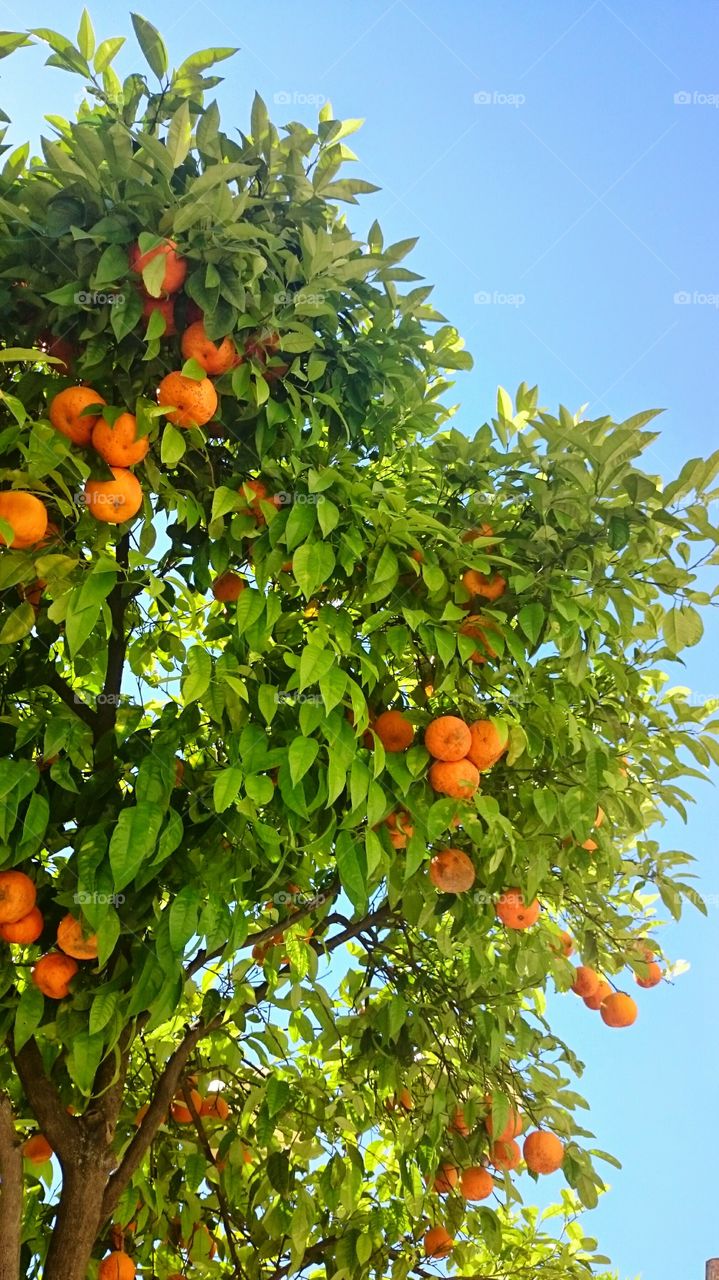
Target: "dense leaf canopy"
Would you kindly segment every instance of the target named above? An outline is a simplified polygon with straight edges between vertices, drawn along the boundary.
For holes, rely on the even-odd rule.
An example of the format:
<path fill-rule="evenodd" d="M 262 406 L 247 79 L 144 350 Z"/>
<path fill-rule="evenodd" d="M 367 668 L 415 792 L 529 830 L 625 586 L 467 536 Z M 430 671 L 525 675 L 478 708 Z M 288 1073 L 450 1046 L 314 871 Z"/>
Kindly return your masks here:
<path fill-rule="evenodd" d="M 669 968 L 654 930 L 656 898 L 675 917 L 687 897 L 700 907 L 685 853 L 663 849 L 655 830 L 669 808 L 684 816 L 689 785 L 719 759 L 713 712 L 670 683 L 670 669 L 701 637 L 719 534 L 707 516 L 719 459 L 691 460 L 672 483 L 640 469 L 652 411 L 620 423 L 541 409 L 536 387 L 498 393 L 496 416 L 472 435 L 451 428 L 448 373 L 472 367 L 457 333 L 429 303 L 430 290 L 403 264 L 414 241 L 385 245 L 379 225 L 357 240 L 340 209 L 372 186 L 342 175 L 358 120 L 273 126 L 256 96 L 248 134 L 222 131 L 208 71 L 233 50 L 203 50 L 170 73 L 163 39 L 145 19 L 132 18 L 148 69 L 119 80 L 112 67 L 123 39 L 96 40 L 86 15 L 75 42 L 48 30 L 0 37 L 3 55 L 34 38 L 50 46 L 49 64 L 82 76 L 88 89 L 75 122 L 52 116 L 40 158 L 22 146 L 9 153 L 0 177 L 1 491 L 39 497 L 53 527 L 28 545 L 14 545 L 13 504 L 1 506 L 0 613 L 0 872 L 21 871 L 34 882 L 44 927 L 35 942 L 0 944 L 0 1179 L 2 1276 L 93 1277 L 107 1249 L 129 1254 L 142 1276 L 403 1278 L 444 1268 L 477 1278 L 571 1280 L 607 1271 L 577 1215 L 596 1203 L 609 1155 L 596 1151 L 575 1086 L 582 1065 L 552 1031 L 546 994 L 569 991 L 579 962 L 633 995 L 650 1018 L 650 950 Z M 52 425 L 53 398 L 82 383 L 110 426 L 129 412 L 150 449 L 132 469 L 142 488 L 142 509 L 118 525 L 99 518 L 85 485 L 113 477 L 103 456 Z M 489 1131 L 505 1131 L 513 1113 L 565 1143 L 554 1211 L 523 1207 L 529 1180 L 495 1168 L 494 1196 L 480 1203 L 432 1189 L 437 1169 L 497 1166 Z M 430 781 L 425 728 L 440 716 L 490 722 L 505 749 L 468 798 L 442 794 Z M 230 336 L 240 359 L 212 379 L 219 406 L 203 427 L 173 425 L 156 389 L 174 371 L 202 390 L 206 371 L 178 336 L 201 318 L 214 344 Z M 69 912 L 98 938 L 61 999 L 42 994 L 30 973 Z M 469 855 L 476 878 L 468 893 L 438 891 L 429 861 L 448 846 Z M 542 907 L 531 929 L 507 928 L 495 908 L 510 887 Z M 388 708 L 402 713 L 409 740 L 397 751 L 373 724 Z M 444 1226 L 456 1242 L 445 1265 L 423 1255 L 428 1227 Z M 20 1163 L 19 1143 L 42 1131 L 59 1160 Z M 227 571 L 240 576 L 237 599 L 215 599 Z M 168 261 L 187 273 L 163 305 Z"/>

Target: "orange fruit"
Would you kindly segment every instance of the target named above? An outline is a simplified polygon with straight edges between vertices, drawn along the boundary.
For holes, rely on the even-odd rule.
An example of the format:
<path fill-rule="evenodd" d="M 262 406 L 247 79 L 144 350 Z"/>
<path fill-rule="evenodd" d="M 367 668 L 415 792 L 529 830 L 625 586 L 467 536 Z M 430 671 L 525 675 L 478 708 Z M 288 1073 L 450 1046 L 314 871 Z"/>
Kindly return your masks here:
<path fill-rule="evenodd" d="M 485 1169 L 479 1166 L 472 1166 L 462 1171 L 460 1183 L 460 1191 L 465 1199 L 475 1201 L 487 1198 L 492 1192 L 494 1188 L 494 1181 L 490 1173 Z"/>
<path fill-rule="evenodd" d="M 638 1015 L 638 1008 L 634 1000 L 628 994 L 621 992 L 614 992 L 605 999 L 600 1008 L 601 1017 L 607 1026 L 614 1028 L 622 1028 L 630 1026 L 635 1022 Z"/>
<path fill-rule="evenodd" d="M 523 1119 L 520 1112 L 515 1108 L 510 1108 L 504 1129 L 496 1138 L 496 1142 L 508 1142 L 521 1134 L 523 1127 Z M 494 1138 L 492 1115 L 492 1096 L 487 1096 L 484 1101 L 490 1110 L 484 1122 L 488 1135 Z"/>
<path fill-rule="evenodd" d="M 36 901 L 36 890 L 33 881 L 23 872 L 15 870 L 0 872 L 0 924 L 14 924 L 28 915 L 35 905 Z"/>
<path fill-rule="evenodd" d="M 599 1010 L 603 1002 L 612 992 L 612 987 L 605 979 L 599 981 L 597 989 L 593 994 L 584 998 L 584 1003 L 586 1007 L 595 1011 Z"/>
<path fill-rule="evenodd" d="M 173 411 L 167 414 L 167 420 L 177 427 L 184 428 L 204 426 L 214 415 L 218 406 L 218 397 L 212 382 L 207 378 L 199 380 L 186 377 L 178 370 L 166 375 L 160 383 L 158 390 L 158 404 L 173 407 Z"/>
<path fill-rule="evenodd" d="M 98 1271 L 98 1280 L 135 1280 L 136 1268 L 132 1260 L 123 1250 L 110 1252 L 100 1263 Z"/>
<path fill-rule="evenodd" d="M 473 723 L 469 726 L 470 734 L 470 745 L 466 753 L 467 757 L 477 768 L 481 772 L 493 766 L 507 750 L 509 744 L 507 736 L 503 744 L 499 730 L 488 720 L 481 720 Z"/>
<path fill-rule="evenodd" d="M 441 794 L 460 799 L 468 799 L 478 790 L 480 780 L 478 771 L 472 762 L 465 758 L 459 761 L 450 762 L 440 761 L 433 763 L 429 770 L 428 779 L 433 790 Z"/>
<path fill-rule="evenodd" d="M 591 997 L 595 995 L 600 984 L 600 980 L 599 976 L 593 968 L 581 965 L 576 968 L 574 981 L 571 988 L 573 992 L 583 998 Z"/>
<path fill-rule="evenodd" d="M 230 570 L 216 577 L 212 585 L 212 593 L 216 600 L 222 602 L 235 602 L 247 585 L 243 578 Z"/>
<path fill-rule="evenodd" d="M 165 255 L 165 270 L 159 292 L 166 294 L 176 293 L 181 287 L 187 275 L 187 262 L 183 257 L 177 254 L 175 241 L 168 240 L 143 253 L 137 242 L 132 246 L 129 256 L 129 263 L 132 271 L 141 274 L 144 268 L 159 255 Z"/>
<path fill-rule="evenodd" d="M 598 847 L 597 843 L 593 839 L 588 839 L 582 843 L 581 847 L 586 850 L 590 852 L 594 852 Z"/>
<path fill-rule="evenodd" d="M 454 1246 L 454 1240 L 442 1226 L 434 1226 L 428 1230 L 424 1237 L 423 1246 L 426 1257 L 439 1259 L 448 1256 Z"/>
<path fill-rule="evenodd" d="M 220 1093 L 216 1091 L 207 1095 L 202 1101 L 200 1112 L 200 1116 L 208 1118 L 222 1121 L 226 1120 L 230 1113 L 230 1107 Z"/>
<path fill-rule="evenodd" d="M 33 494 L 17 490 L 0 491 L 0 519 L 12 527 L 13 537 L 9 544 L 0 532 L 0 545 L 4 546 L 8 545 L 13 549 L 26 549 L 41 541 L 46 532 L 48 520 L 45 504 Z"/>
<path fill-rule="evenodd" d="M 170 297 L 162 298 L 155 298 L 148 295 L 144 297 L 142 315 L 148 321 L 156 311 L 162 315 L 165 321 L 165 329 L 163 337 L 174 336 L 177 332 L 174 314 L 174 298 Z"/>
<path fill-rule="evenodd" d="M 559 936 L 553 939 L 550 943 L 551 950 L 557 954 L 561 954 L 568 958 L 574 953 L 574 943 L 570 934 L 566 931 L 562 931 Z"/>
<path fill-rule="evenodd" d="M 496 913 L 499 919 L 506 927 L 517 930 L 524 930 L 532 926 L 537 920 L 541 910 L 539 902 L 535 899 L 529 904 L 525 904 L 521 891 L 517 888 L 512 888 L 505 891 L 501 896 L 496 905 Z"/>
<path fill-rule="evenodd" d="M 424 554 L 421 549 L 416 548 L 411 550 L 409 554 L 411 559 L 420 564 L 424 563 L 425 559 Z"/>
<path fill-rule="evenodd" d="M 238 509 L 238 514 L 246 516 L 253 516 L 258 524 L 266 524 L 266 518 L 262 508 L 262 502 L 268 503 L 277 508 L 283 504 L 278 496 L 270 494 L 264 482 L 258 479 L 247 479 L 238 491 L 241 496 L 247 497 L 247 490 L 252 495 L 248 500 L 248 505 Z"/>
<path fill-rule="evenodd" d="M 184 1094 L 181 1092 L 176 1095 L 170 1109 L 170 1113 L 174 1121 L 179 1124 L 188 1124 L 193 1123 L 193 1118 L 184 1098 Z M 198 1115 L 201 1113 L 202 1103 L 202 1098 L 198 1091 L 193 1088 L 190 1092 L 193 1104 Z"/>
<path fill-rule="evenodd" d="M 398 1101 L 405 1111 L 410 1111 L 414 1108 L 414 1104 L 409 1090 L 406 1086 L 401 1088 L 398 1097 Z"/>
<path fill-rule="evenodd" d="M 53 999 L 62 999 L 70 995 L 70 983 L 79 971 L 79 966 L 74 959 L 62 953 L 52 952 L 40 957 L 31 971 L 31 978 L 33 982 L 44 995 Z"/>
<path fill-rule="evenodd" d="M 57 933 L 57 945 L 65 954 L 76 959 L 89 960 L 96 959 L 98 952 L 97 936 L 86 931 L 82 923 L 72 915 L 68 913 L 59 923 Z"/>
<path fill-rule="evenodd" d="M 123 413 L 116 420 L 112 427 L 102 417 L 98 418 L 92 432 L 91 442 L 96 451 L 113 467 L 127 468 L 143 460 L 149 450 L 149 439 L 146 435 L 138 439 L 136 416 L 130 413 Z"/>
<path fill-rule="evenodd" d="M 475 569 L 469 569 L 462 576 L 462 584 L 472 597 L 481 597 L 491 602 L 495 601 L 503 595 L 507 585 L 506 579 L 497 573 L 489 577 Z"/>
<path fill-rule="evenodd" d="M 134 517 L 142 507 L 143 493 L 141 485 L 132 472 L 123 468 L 111 467 L 113 480 L 88 480 L 85 485 L 84 496 L 85 503 L 92 517 L 101 523 L 120 524 Z"/>
<path fill-rule="evenodd" d="M 471 528 L 465 531 L 461 536 L 462 543 L 469 543 L 481 537 L 488 538 L 494 536 L 494 529 L 490 524 L 485 522 L 478 528 Z"/>
<path fill-rule="evenodd" d="M 414 727 L 401 711 L 395 710 L 387 710 L 379 715 L 371 727 L 384 746 L 385 750 L 392 753 L 401 752 L 410 746 L 414 737 Z"/>
<path fill-rule="evenodd" d="M 564 1145 L 558 1137 L 551 1133 L 536 1130 L 526 1136 L 523 1146 L 523 1155 L 528 1169 L 538 1174 L 549 1174 L 558 1170 L 562 1165 L 564 1158 Z"/>
<path fill-rule="evenodd" d="M 463 720 L 456 716 L 446 715 L 433 720 L 425 731 L 424 744 L 429 753 L 437 760 L 448 762 L 461 760 L 468 755 L 471 739 L 470 730 Z"/>
<path fill-rule="evenodd" d="M 8 943 L 27 944 L 35 942 L 42 933 L 44 925 L 43 917 L 39 909 L 35 906 L 27 914 L 17 921 L 0 925 L 0 938 Z"/>
<path fill-rule="evenodd" d="M 648 973 L 643 977 L 636 975 L 635 979 L 638 986 L 644 989 L 650 989 L 662 982 L 663 974 L 660 965 L 653 960 L 648 963 Z"/>
<path fill-rule="evenodd" d="M 442 1164 L 439 1168 L 432 1183 L 432 1189 L 439 1194 L 447 1194 L 457 1185 L 459 1178 L 459 1172 L 457 1168 L 449 1164 Z"/>
<path fill-rule="evenodd" d="M 53 1156 L 53 1150 L 49 1143 L 43 1134 L 38 1133 L 32 1136 L 25 1141 L 22 1146 L 22 1153 L 24 1158 L 34 1164 L 40 1165 L 48 1161 Z"/>
<path fill-rule="evenodd" d="M 452 1118 L 449 1125 L 450 1129 L 464 1137 L 470 1136 L 470 1129 L 466 1122 L 462 1106 L 457 1106 L 454 1111 Z"/>
<path fill-rule="evenodd" d="M 384 821 L 384 825 L 388 828 L 390 841 L 395 849 L 401 849 L 405 848 L 414 831 L 410 816 L 406 811 L 400 810 L 390 814 Z"/>
<path fill-rule="evenodd" d="M 470 637 L 478 642 L 479 647 L 470 654 L 470 661 L 478 665 L 485 664 L 487 657 L 494 658 L 498 656 L 497 651 L 493 649 L 487 638 L 487 631 L 496 631 L 497 627 L 493 620 L 486 618 L 481 615 L 470 615 L 462 624 L 459 629 L 460 634 Z"/>
<path fill-rule="evenodd" d="M 218 345 L 208 337 L 202 320 L 198 320 L 189 326 L 182 335 L 181 344 L 182 355 L 186 360 L 193 359 L 210 375 L 221 375 L 229 371 L 237 362 L 237 353 L 235 345 L 231 338 L 225 337 Z"/>
<path fill-rule="evenodd" d="M 84 447 L 90 444 L 93 430 L 98 420 L 98 415 L 82 414 L 91 405 L 104 405 L 106 402 L 102 396 L 90 387 L 82 386 L 71 386 L 55 395 L 49 406 L 49 417 L 53 426 L 75 444 Z"/>
<path fill-rule="evenodd" d="M 18 585 L 18 593 L 21 598 L 31 604 L 37 613 L 44 591 L 47 586 L 47 582 L 40 579 L 35 579 L 32 583 L 25 585 Z"/>
<path fill-rule="evenodd" d="M 443 892 L 458 894 L 468 891 L 473 885 L 475 878 L 475 869 L 468 855 L 459 849 L 448 848 L 435 855 L 431 860 L 429 866 L 429 876 L 436 888 Z"/>
<path fill-rule="evenodd" d="M 521 1152 L 516 1140 L 497 1140 L 490 1146 L 489 1157 L 490 1163 L 496 1168 L 508 1171 L 515 1169 L 521 1161 Z"/>
<path fill-rule="evenodd" d="M 605 821 L 606 815 L 604 811 L 600 805 L 597 810 L 593 826 L 597 830 L 603 823 Z"/>

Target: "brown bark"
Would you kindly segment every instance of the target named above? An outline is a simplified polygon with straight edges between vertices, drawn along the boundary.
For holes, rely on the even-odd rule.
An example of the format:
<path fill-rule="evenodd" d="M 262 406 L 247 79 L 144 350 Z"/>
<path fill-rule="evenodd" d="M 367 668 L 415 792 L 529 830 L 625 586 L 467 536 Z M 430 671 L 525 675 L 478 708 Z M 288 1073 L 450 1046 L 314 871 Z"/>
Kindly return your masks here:
<path fill-rule="evenodd" d="M 705 1280 L 719 1280 L 719 1258 L 707 1260 L 706 1267 L 706 1273 Z"/>
<path fill-rule="evenodd" d="M 15 1129 L 12 1105 L 7 1095 L 0 1094 L 0 1280 L 18 1280 L 20 1272 L 20 1256 L 22 1225 L 23 1187 L 23 1172 L 21 1140 Z"/>
<path fill-rule="evenodd" d="M 81 1148 L 70 1161 L 62 1161 L 63 1179 L 62 1193 L 43 1273 L 44 1280 L 86 1280 L 88 1266 L 100 1227 L 102 1203 L 109 1167 L 107 1155 L 84 1141 Z"/>

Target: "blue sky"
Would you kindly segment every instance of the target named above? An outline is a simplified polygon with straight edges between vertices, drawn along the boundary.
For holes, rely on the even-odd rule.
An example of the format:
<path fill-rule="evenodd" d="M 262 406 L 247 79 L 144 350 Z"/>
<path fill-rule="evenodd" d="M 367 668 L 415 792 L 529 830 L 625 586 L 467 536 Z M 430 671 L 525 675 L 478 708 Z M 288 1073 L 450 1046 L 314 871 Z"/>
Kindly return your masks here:
<path fill-rule="evenodd" d="M 470 432 L 493 412 L 497 384 L 539 383 L 543 403 L 623 417 L 649 405 L 667 408 L 646 468 L 670 477 L 685 459 L 719 447 L 713 392 L 719 322 L 717 135 L 719 130 L 719 9 L 705 0 L 613 0 L 555 0 L 530 5 L 511 0 L 457 0 L 442 7 L 424 0 L 374 0 L 321 6 L 278 0 L 270 7 L 229 0 L 142 0 L 142 12 L 162 29 L 175 62 L 209 44 L 241 46 L 218 93 L 226 124 L 247 128 L 252 91 L 259 89 L 276 121 L 314 119 L 320 102 L 329 97 L 337 116 L 367 118 L 353 144 L 361 159 L 355 173 L 383 187 L 348 216 L 358 234 L 377 216 L 388 239 L 421 236 L 410 265 L 436 284 L 434 302 L 464 334 L 477 366 L 459 380 L 460 426 Z M 717 792 L 704 786 L 686 829 L 672 819 L 663 831 L 665 846 L 695 852 L 710 907 L 708 921 L 693 913 L 667 932 L 666 950 L 692 967 L 674 986 L 642 993 L 640 1019 L 631 1031 L 611 1032 L 572 997 L 557 1003 L 553 1020 L 588 1063 L 581 1090 L 589 1097 L 598 1145 L 619 1155 L 625 1169 L 612 1175 L 613 1191 L 586 1223 L 625 1278 L 701 1280 L 705 1258 L 719 1253 L 715 1205 L 719 1039 L 715 1009 L 719 875 L 716 865 Z M 43 68 L 41 52 L 26 50 L 0 64 L 0 103 L 13 118 L 12 140 L 37 137 L 41 113 L 73 111 L 75 78 Z M 53 0 L 2 5 L 2 26 L 50 25 L 74 35 L 82 6 L 72 0 L 59 8 Z M 688 654 L 686 672 L 676 678 L 706 698 L 719 693 L 716 660 L 719 626 L 711 619 L 702 646 Z M 114 0 L 90 6 L 99 35 L 130 34 L 130 22 Z M 134 51 L 118 63 L 129 70 Z"/>

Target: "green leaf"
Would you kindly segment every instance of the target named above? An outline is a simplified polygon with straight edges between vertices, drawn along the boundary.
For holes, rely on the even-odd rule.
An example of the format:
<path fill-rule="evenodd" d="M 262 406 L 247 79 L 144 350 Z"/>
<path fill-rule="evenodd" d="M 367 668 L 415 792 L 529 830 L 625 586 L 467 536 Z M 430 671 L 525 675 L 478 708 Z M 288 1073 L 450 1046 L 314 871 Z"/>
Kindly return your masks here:
<path fill-rule="evenodd" d="M 182 683 L 182 695 L 186 705 L 200 698 L 209 687 L 212 676 L 212 660 L 208 651 L 197 644 L 189 650 L 185 664 L 187 673 Z"/>
<path fill-rule="evenodd" d="M 32 983 L 28 983 L 22 993 L 15 1012 L 14 1031 L 15 1052 L 19 1052 L 31 1037 L 41 1021 L 44 1011 L 44 998 L 41 992 Z"/>
<path fill-rule="evenodd" d="M 238 766 L 234 765 L 228 767 L 221 772 L 216 779 L 213 788 L 213 801 L 216 812 L 221 813 L 237 800 L 244 775 L 243 769 Z"/>
<path fill-rule="evenodd" d="M 105 988 L 99 990 L 93 999 L 89 1016 L 89 1030 L 92 1035 L 101 1032 L 113 1018 L 120 1001 L 120 993 Z"/>
<path fill-rule="evenodd" d="M 327 581 L 331 575 L 335 566 L 335 556 L 331 546 L 321 542 L 306 542 L 295 550 L 293 557 L 293 573 L 305 597 L 309 599 L 317 588 Z"/>
<path fill-rule="evenodd" d="M 107 69 L 119 50 L 125 44 L 125 37 L 112 37 L 101 42 L 97 49 L 94 60 L 94 67 L 96 72 L 100 74 Z"/>
<path fill-rule="evenodd" d="M 88 606 L 83 607 L 83 596 L 84 586 L 74 588 L 69 600 L 65 623 L 65 636 L 71 655 L 74 660 L 92 635 L 97 635 L 97 625 L 102 611 L 103 599 L 99 599 Z"/>
<path fill-rule="evenodd" d="M 187 445 L 186 434 L 168 422 L 163 429 L 161 441 L 161 460 L 167 467 L 175 467 L 185 454 Z"/>
<path fill-rule="evenodd" d="M 80 1030 L 74 1033 L 69 1051 L 66 1058 L 68 1073 L 81 1092 L 87 1096 L 91 1091 L 94 1078 L 102 1057 L 104 1046 L 104 1039 L 102 1034 L 92 1034 L 88 1031 Z"/>
<path fill-rule="evenodd" d="M 344 891 L 358 911 L 362 911 L 367 905 L 367 859 L 365 847 L 354 840 L 349 832 L 341 831 L 336 840 L 336 854 L 337 868 Z"/>
<path fill-rule="evenodd" d="M 200 891 L 193 885 L 185 885 L 174 899 L 169 910 L 169 935 L 171 947 L 176 956 L 182 956 L 186 945 L 196 932 L 198 920 L 201 897 Z"/>
<path fill-rule="evenodd" d="M 32 631 L 35 624 L 35 610 L 30 602 L 24 601 L 7 616 L 0 632 L 0 644 L 7 645 L 16 644 Z"/>
<path fill-rule="evenodd" d="M 545 611 L 542 605 L 536 602 L 522 606 L 517 616 L 518 623 L 532 645 L 536 645 L 545 621 Z"/>
<path fill-rule="evenodd" d="M 678 653 L 682 648 L 694 646 L 701 640 L 704 630 L 702 619 L 697 610 L 690 605 L 683 605 L 669 610 L 665 616 L 662 628 L 665 641 L 673 653 Z"/>
<path fill-rule="evenodd" d="M 288 756 L 291 780 L 295 786 L 313 765 L 319 750 L 319 744 L 316 739 L 299 736 L 294 739 L 290 745 Z"/>
<path fill-rule="evenodd" d="M 164 43 L 158 31 L 148 20 L 137 14 L 131 13 L 131 20 L 141 49 L 151 69 L 158 79 L 162 80 L 168 69 L 168 54 Z"/>
<path fill-rule="evenodd" d="M 288 517 L 285 532 L 286 547 L 291 551 L 307 539 L 315 524 L 315 515 L 316 509 L 313 503 L 294 503 Z"/>
<path fill-rule="evenodd" d="M 174 168 L 178 168 L 184 161 L 190 149 L 192 138 L 192 129 L 188 101 L 184 100 L 173 116 L 168 131 L 166 145 Z"/>
<path fill-rule="evenodd" d="M 95 50 L 95 33 L 87 10 L 83 9 L 78 31 L 77 38 L 78 48 L 85 59 L 89 61 L 92 57 Z"/>
<path fill-rule="evenodd" d="M 118 892 L 127 886 L 133 879 L 142 865 L 154 851 L 163 817 L 162 812 L 152 803 L 142 802 L 123 809 L 119 814 L 110 840 L 109 858 L 113 876 L 113 888 Z"/>
<path fill-rule="evenodd" d="M 304 691 L 309 686 L 320 681 L 330 670 L 334 663 L 334 655 L 332 650 L 311 645 L 307 645 L 303 650 L 300 661 L 300 691 Z"/>

